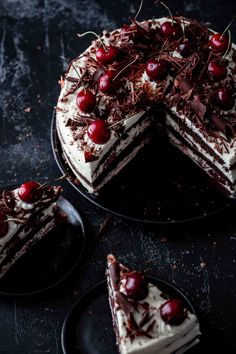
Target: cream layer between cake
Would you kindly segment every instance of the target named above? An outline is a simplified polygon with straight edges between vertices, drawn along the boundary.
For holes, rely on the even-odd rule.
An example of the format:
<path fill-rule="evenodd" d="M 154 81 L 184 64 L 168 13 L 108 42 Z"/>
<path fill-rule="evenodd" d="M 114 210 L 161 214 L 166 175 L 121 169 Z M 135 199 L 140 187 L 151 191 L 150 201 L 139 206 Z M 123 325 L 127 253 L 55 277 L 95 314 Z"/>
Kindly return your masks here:
<path fill-rule="evenodd" d="M 222 140 L 219 138 L 212 138 L 206 134 L 188 118 L 182 115 L 177 115 L 175 108 L 173 112 L 176 116 L 177 121 L 178 119 L 182 122 L 178 124 L 168 113 L 166 119 L 167 134 L 170 142 L 180 150 L 194 162 L 212 178 L 217 180 L 225 194 L 235 197 L 236 169 L 236 142 L 233 140 L 227 142 L 223 136 L 224 145 L 222 147 Z"/>
<path fill-rule="evenodd" d="M 96 192 L 123 168 L 137 153 L 145 144 L 147 138 L 144 134 L 144 137 L 136 147 L 121 161 L 117 163 L 114 169 L 104 176 L 103 180 L 96 186 L 93 184 L 103 171 L 111 159 L 111 154 L 113 159 L 117 159 L 121 153 L 125 150 L 126 147 L 132 144 L 134 140 L 144 133 L 146 129 L 148 129 L 151 124 L 151 120 L 144 116 L 145 112 L 140 112 L 127 120 L 127 122 L 122 139 L 113 132 L 107 144 L 101 145 L 96 145 L 94 154 L 98 154 L 98 158 L 95 160 L 90 162 L 86 162 L 84 152 L 76 142 L 71 140 L 72 139 L 71 135 L 70 128 L 63 126 L 63 120 L 57 120 L 57 128 L 58 136 L 60 140 L 63 154 L 75 175 L 89 192 Z M 85 136 L 86 142 L 90 143 L 88 136 Z"/>

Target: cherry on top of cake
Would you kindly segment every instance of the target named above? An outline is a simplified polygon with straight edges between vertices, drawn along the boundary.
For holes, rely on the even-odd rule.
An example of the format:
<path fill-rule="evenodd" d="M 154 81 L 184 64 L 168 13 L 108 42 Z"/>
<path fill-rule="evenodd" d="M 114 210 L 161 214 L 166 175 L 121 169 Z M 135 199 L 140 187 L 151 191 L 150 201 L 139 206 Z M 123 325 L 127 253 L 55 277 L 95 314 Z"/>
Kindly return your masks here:
<path fill-rule="evenodd" d="M 122 122 L 142 110 L 146 110 L 154 104 L 163 101 L 168 108 L 175 107 L 177 111 L 199 121 L 209 133 L 221 132 L 228 138 L 233 137 L 236 118 L 232 109 L 235 105 L 234 95 L 235 91 L 234 83 L 235 77 L 234 49 L 231 44 L 231 39 L 227 28 L 223 33 L 216 33 L 194 20 L 185 18 L 181 16 L 171 16 L 167 18 L 140 22 L 135 19 L 131 19 L 131 24 L 125 25 L 120 29 L 109 32 L 104 31 L 103 36 L 96 39 L 86 51 L 72 62 L 65 76 L 66 85 L 64 87 L 61 103 L 75 105 L 77 109 L 76 114 L 70 121 L 68 125 L 73 131 L 80 127 L 81 134 L 75 134 L 75 140 L 83 140 L 87 132 L 91 142 L 95 144 L 105 144 L 110 138 L 109 130 L 122 131 L 125 126 L 116 123 Z M 105 121 L 103 131 L 101 120 Z"/>

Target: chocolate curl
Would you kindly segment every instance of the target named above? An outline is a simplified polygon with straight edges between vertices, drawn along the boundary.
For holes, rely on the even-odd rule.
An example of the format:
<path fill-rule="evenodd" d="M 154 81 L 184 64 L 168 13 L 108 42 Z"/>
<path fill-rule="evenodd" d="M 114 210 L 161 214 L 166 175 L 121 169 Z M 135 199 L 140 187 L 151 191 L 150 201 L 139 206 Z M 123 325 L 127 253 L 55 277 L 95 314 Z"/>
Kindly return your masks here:
<path fill-rule="evenodd" d="M 114 289 L 117 289 L 118 283 L 119 285 L 120 277 L 120 267 L 118 262 L 116 261 L 114 261 L 109 264 L 109 268 L 111 276 L 111 278 Z"/>
<path fill-rule="evenodd" d="M 194 90 L 194 86 L 192 82 L 184 77 L 183 76 L 179 76 L 176 80 L 176 84 L 177 86 L 181 91 L 184 95 L 183 98 L 188 101 L 189 101 Z M 191 107 L 194 111 L 198 118 L 202 121 L 203 121 L 206 115 L 207 111 L 207 106 L 200 101 L 198 97 L 198 96 L 195 95 L 193 99 L 189 103 Z"/>
<path fill-rule="evenodd" d="M 141 26 L 139 22 L 132 18 L 130 18 L 130 19 L 132 23 L 133 24 L 135 25 L 138 33 L 139 33 L 148 39 L 149 39 L 149 33 L 148 29 L 147 29 L 142 26 Z"/>
<path fill-rule="evenodd" d="M 189 59 L 185 65 L 179 70 L 178 74 L 185 75 L 185 76 L 187 75 L 191 77 L 193 72 L 197 66 L 200 60 L 200 58 L 198 54 L 197 53 L 193 53 L 189 58 Z"/>
<path fill-rule="evenodd" d="M 67 76 L 69 77 L 65 77 L 65 81 L 66 80 L 70 82 L 77 83 L 80 79 L 79 78 L 71 77 Z"/>
<path fill-rule="evenodd" d="M 180 93 L 179 93 L 172 95 L 170 98 L 170 102 L 175 105 L 178 105 L 181 100 L 182 97 Z"/>
<path fill-rule="evenodd" d="M 132 329 L 136 331 L 138 331 L 139 328 L 132 313 L 130 313 L 129 320 L 129 324 L 131 328 L 129 329 L 133 330 Z"/>
<path fill-rule="evenodd" d="M 190 91 L 192 93 L 194 86 L 191 81 L 190 81 L 185 78 L 186 77 L 180 76 L 175 79 L 175 86 L 179 88 L 183 94 L 185 94 L 189 95 Z"/>
<path fill-rule="evenodd" d="M 234 128 L 233 127 L 226 119 L 221 116 L 217 114 L 211 114 L 210 117 L 211 122 L 225 135 L 228 140 L 234 136 L 235 134 Z"/>
<path fill-rule="evenodd" d="M 144 327 L 150 320 L 151 318 L 152 320 L 153 315 L 150 316 L 149 312 L 144 312 L 142 316 L 140 322 L 139 320 L 138 327 L 140 328 Z"/>
<path fill-rule="evenodd" d="M 8 210 L 14 210 L 15 204 L 15 199 L 13 195 L 12 191 L 7 190 L 3 190 L 2 194 L 3 200 L 3 202 L 5 206 Z"/>
<path fill-rule="evenodd" d="M 194 100 L 190 103 L 191 106 L 198 118 L 202 121 L 204 121 L 205 116 L 207 112 L 207 106 L 201 102 L 197 96 L 194 96 Z"/>
<path fill-rule="evenodd" d="M 116 290 L 115 298 L 117 302 L 121 308 L 127 316 L 134 312 L 134 305 L 128 300 L 124 294 L 117 291 Z"/>
<path fill-rule="evenodd" d="M 94 72 L 94 73 L 92 77 L 93 81 L 97 82 L 101 76 L 104 72 L 104 69 L 100 67 Z"/>
<path fill-rule="evenodd" d="M 149 325 L 147 329 L 146 330 L 147 335 L 149 331 L 150 332 L 153 328 L 156 322 L 155 318 Z"/>

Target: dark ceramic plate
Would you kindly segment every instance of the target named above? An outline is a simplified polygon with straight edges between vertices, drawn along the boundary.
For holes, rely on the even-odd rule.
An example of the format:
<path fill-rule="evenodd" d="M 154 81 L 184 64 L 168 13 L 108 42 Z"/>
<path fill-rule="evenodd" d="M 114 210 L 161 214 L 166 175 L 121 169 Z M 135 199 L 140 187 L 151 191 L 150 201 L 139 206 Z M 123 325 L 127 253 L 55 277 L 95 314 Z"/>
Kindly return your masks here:
<path fill-rule="evenodd" d="M 54 155 L 58 165 L 62 172 L 69 175 L 68 180 L 78 192 L 94 204 L 110 212 L 128 219 L 142 222 L 158 224 L 172 224 L 199 220 L 224 210 L 230 203 L 229 199 L 225 197 L 217 190 L 211 184 L 205 175 L 194 163 L 175 148 L 170 145 L 162 136 L 157 136 L 156 141 L 144 148 L 133 161 L 128 164 L 111 182 L 106 185 L 98 196 L 94 196 L 87 192 L 83 186 L 76 184 L 76 180 L 75 176 L 66 162 L 63 157 L 60 144 L 55 127 L 55 115 L 52 120 L 51 133 L 51 138 Z"/>
<path fill-rule="evenodd" d="M 112 320 L 109 307 L 106 280 L 104 280 L 92 288 L 83 295 L 79 299 L 73 307 L 66 318 L 63 325 L 61 338 L 62 342 L 63 354 L 115 354 L 117 353 L 115 337 L 112 326 Z M 194 313 L 195 313 L 193 306 L 186 296 L 178 289 L 169 283 L 155 276 L 147 275 L 146 276 L 148 280 L 159 287 L 164 292 L 171 296 L 177 297 L 182 299 L 187 309 Z"/>
<path fill-rule="evenodd" d="M 35 245 L 24 255 L 17 261 L 15 265 L 0 281 L 0 294 L 11 295 L 26 295 L 38 293 L 52 288 L 60 283 L 67 278 L 78 264 L 84 252 L 85 246 L 85 231 L 83 222 L 79 213 L 70 202 L 63 197 L 60 197 L 57 203 L 64 214 L 67 214 L 67 221 L 60 224 L 55 228 L 43 239 Z"/>

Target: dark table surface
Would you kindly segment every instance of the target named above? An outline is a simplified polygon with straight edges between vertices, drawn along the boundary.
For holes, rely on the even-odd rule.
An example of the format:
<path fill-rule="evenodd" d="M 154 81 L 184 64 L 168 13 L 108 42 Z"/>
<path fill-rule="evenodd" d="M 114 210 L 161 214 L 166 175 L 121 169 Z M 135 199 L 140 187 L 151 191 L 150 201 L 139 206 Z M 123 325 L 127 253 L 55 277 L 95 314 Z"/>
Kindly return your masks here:
<path fill-rule="evenodd" d="M 67 182 L 63 180 L 64 196 L 70 200 L 80 212 L 86 224 L 88 244 L 83 261 L 65 282 L 51 291 L 32 296 L 22 297 L 0 296 L 0 354 L 25 353 L 62 353 L 60 338 L 62 323 L 68 311 L 76 301 L 79 295 L 104 278 L 105 263 L 106 255 L 112 251 L 124 262 L 140 269 L 147 269 L 151 273 L 166 279 L 186 293 L 194 304 L 199 314 L 203 334 L 202 343 L 192 353 L 206 352 L 206 346 L 210 346 L 215 353 L 236 353 L 235 333 L 236 329 L 236 221 L 233 208 L 204 221 L 168 227 L 147 225 L 112 216 L 109 224 L 100 237 L 96 237 L 101 226 L 110 214 L 93 205 L 77 193 Z M 54 159 L 50 143 L 50 126 L 52 114 L 60 89 L 57 81 L 66 68 L 66 64 L 60 57 L 74 58 L 89 45 L 91 38 L 77 39 L 76 33 L 91 30 L 98 31 L 119 27 L 135 14 L 140 1 L 56 0 L 0 0 L 0 145 L 0 187 L 17 184 L 30 179 L 39 180 L 43 182 L 60 176 L 60 172 Z M 197 0 L 173 1 L 167 1 L 174 13 L 177 9 L 186 15 L 211 24 L 215 30 L 223 31 L 236 11 L 236 3 L 230 0 Z M 158 17 L 165 14 L 164 10 L 153 8 L 153 1 L 146 1 L 139 19 Z M 232 35 L 236 42 L 236 24 L 232 28 Z"/>

